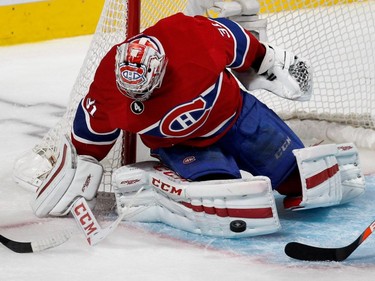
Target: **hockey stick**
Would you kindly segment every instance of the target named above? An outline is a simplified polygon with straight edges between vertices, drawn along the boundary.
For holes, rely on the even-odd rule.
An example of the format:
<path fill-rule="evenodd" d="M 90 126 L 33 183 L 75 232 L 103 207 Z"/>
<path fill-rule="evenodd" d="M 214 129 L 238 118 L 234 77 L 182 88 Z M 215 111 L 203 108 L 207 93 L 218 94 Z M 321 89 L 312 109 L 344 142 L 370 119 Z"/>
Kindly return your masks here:
<path fill-rule="evenodd" d="M 75 220 L 85 236 L 88 243 L 93 246 L 101 241 L 107 237 L 118 225 L 125 216 L 127 212 L 124 212 L 113 222 L 106 228 L 101 228 L 95 217 L 92 212 L 86 200 L 82 197 L 76 201 L 73 205 L 71 212 Z"/>
<path fill-rule="evenodd" d="M 135 214 L 130 215 L 124 209 L 119 217 L 106 228 L 101 228 L 90 208 L 86 200 L 83 197 L 78 199 L 73 203 L 71 211 L 73 216 L 83 232 L 89 245 L 93 246 L 103 240 L 116 229 L 120 222 L 128 216 L 130 217 Z M 59 246 L 71 238 L 72 232 L 65 231 L 64 232 L 39 241 L 23 242 L 12 240 L 0 234 L 0 243 L 2 244 L 12 251 L 18 253 L 30 253 L 42 251 Z M 143 190 L 143 186 L 136 194 L 127 208 L 130 208 L 134 203 L 134 201 L 138 195 Z"/>
<path fill-rule="evenodd" d="M 67 241 L 70 237 L 71 236 L 69 232 L 65 232 L 60 234 L 59 234 L 49 238 L 37 241 L 25 242 L 23 242 L 12 240 L 2 235 L 0 235 L 0 243 L 2 244 L 12 251 L 18 253 L 31 253 L 36 252 L 43 251 L 47 249 L 56 247 L 62 244 Z"/>
<path fill-rule="evenodd" d="M 128 206 L 123 208 L 121 213 L 114 222 L 105 228 L 101 228 L 95 217 L 92 212 L 86 200 L 82 197 L 76 200 L 73 205 L 71 212 L 76 221 L 83 232 L 89 245 L 94 245 L 105 239 L 106 237 L 114 231 L 122 220 L 135 214 L 136 213 L 130 214 L 126 210 L 133 206 L 135 201 L 137 197 L 144 188 L 145 187 L 141 187 L 134 196 Z"/>
<path fill-rule="evenodd" d="M 362 233 L 357 239 L 350 244 L 346 246 L 339 248 L 324 248 L 312 246 L 296 242 L 292 242 L 288 243 L 285 247 L 285 252 L 289 257 L 300 260 L 311 261 L 342 261 L 349 257 L 368 237 L 372 234 L 375 229 L 375 221 L 373 221 Z"/>

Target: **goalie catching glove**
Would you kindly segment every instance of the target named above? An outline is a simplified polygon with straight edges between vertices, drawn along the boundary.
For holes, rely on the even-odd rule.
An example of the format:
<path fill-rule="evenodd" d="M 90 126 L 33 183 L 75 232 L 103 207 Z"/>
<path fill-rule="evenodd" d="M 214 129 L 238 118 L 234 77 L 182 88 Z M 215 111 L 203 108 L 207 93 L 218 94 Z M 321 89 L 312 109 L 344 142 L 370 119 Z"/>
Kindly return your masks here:
<path fill-rule="evenodd" d="M 243 178 L 239 179 L 223 180 L 197 181 L 191 182 L 182 178 L 158 162 L 150 161 L 122 167 L 116 170 L 112 177 L 112 182 L 115 192 L 119 215 L 126 211 L 126 220 L 145 222 L 162 222 L 179 229 L 198 234 L 220 237 L 233 238 L 246 237 L 272 233 L 279 230 L 280 226 L 270 181 L 267 177 L 255 177 L 243 171 Z"/>
<path fill-rule="evenodd" d="M 48 215 L 57 216 L 61 216 L 65 215 L 69 212 L 72 205 L 77 198 L 83 197 L 87 200 L 93 200 L 101 181 L 103 170 L 102 166 L 94 158 L 87 156 L 77 155 L 74 147 L 67 136 L 63 136 L 60 145 L 60 152 L 56 162 L 48 175 L 36 191 L 36 196 L 32 206 L 34 213 L 39 217 L 44 217 Z"/>
<path fill-rule="evenodd" d="M 272 45 L 262 43 L 266 49 L 265 55 L 257 73 L 252 69 L 250 69 L 246 72 L 233 72 L 246 89 L 250 90 L 265 89 L 283 98 L 301 101 L 308 101 L 311 97 L 313 89 L 312 68 L 308 61 L 300 58 L 292 53 Z"/>

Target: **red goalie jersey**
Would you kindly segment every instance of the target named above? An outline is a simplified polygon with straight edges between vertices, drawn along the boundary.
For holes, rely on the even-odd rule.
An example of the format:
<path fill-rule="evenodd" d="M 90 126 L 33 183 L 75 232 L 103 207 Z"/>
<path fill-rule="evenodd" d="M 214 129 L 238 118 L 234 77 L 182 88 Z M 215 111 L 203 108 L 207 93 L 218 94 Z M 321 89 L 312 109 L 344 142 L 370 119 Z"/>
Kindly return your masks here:
<path fill-rule="evenodd" d="M 242 99 L 238 83 L 227 69 L 231 68 L 237 71 L 245 71 L 261 62 L 264 56 L 265 49 L 254 36 L 234 22 L 226 19 L 210 19 L 203 17 L 189 17 L 179 13 L 160 21 L 135 37 L 147 37 L 159 42 L 164 49 L 168 62 L 164 78 L 160 88 L 155 89 L 150 98 L 144 101 L 137 101 L 123 95 L 118 89 L 116 84 L 115 61 L 117 45 L 108 52 L 99 65 L 88 93 L 78 107 L 72 130 L 72 140 L 79 154 L 91 155 L 100 160 L 106 156 L 122 130 L 139 134 L 146 145 L 151 148 L 168 147 L 177 144 L 183 144 L 195 146 L 206 146 L 212 144 L 225 134 L 235 122 L 241 109 Z"/>

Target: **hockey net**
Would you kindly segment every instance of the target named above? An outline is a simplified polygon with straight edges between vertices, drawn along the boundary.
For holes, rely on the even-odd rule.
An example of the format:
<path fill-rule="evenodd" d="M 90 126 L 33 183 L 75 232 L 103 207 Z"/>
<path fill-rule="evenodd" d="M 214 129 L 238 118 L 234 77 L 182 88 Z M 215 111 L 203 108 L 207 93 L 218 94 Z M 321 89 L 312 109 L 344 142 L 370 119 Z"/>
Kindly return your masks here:
<path fill-rule="evenodd" d="M 285 120 L 295 120 L 288 123 L 296 130 L 301 131 L 302 138 L 309 138 L 314 135 L 318 138 L 329 138 L 334 142 L 353 141 L 359 146 L 375 150 L 374 128 L 375 80 L 375 5 L 375 1 L 327 0 L 315 0 L 317 1 L 287 2 L 275 2 L 279 5 L 265 4 L 271 2 L 262 2 L 261 16 L 267 19 L 268 26 L 267 31 L 268 40 L 276 45 L 281 46 L 296 53 L 310 60 L 314 69 L 314 93 L 312 99 L 308 102 L 295 102 L 279 98 L 264 92 L 257 93 L 259 98 L 278 113 Z M 301 120 L 311 120 L 306 122 Z"/>
<path fill-rule="evenodd" d="M 375 19 L 375 1 L 333 0 L 288 1 L 260 0 L 260 12 L 258 18 L 266 22 L 268 41 L 298 54 L 310 60 L 314 68 L 314 94 L 310 102 L 294 102 L 279 98 L 267 92 L 259 91 L 253 93 L 273 109 L 305 138 L 314 138 L 318 140 L 329 137 L 341 137 L 345 134 L 331 129 L 333 135 L 329 136 L 328 128 L 334 124 L 334 128 L 351 128 L 361 133 L 347 133 L 348 141 L 363 142 L 359 144 L 375 150 L 374 124 L 375 92 Z M 52 149 L 57 153 L 55 148 L 61 135 L 69 133 L 78 103 L 87 92 L 99 62 L 112 45 L 124 40 L 128 34 L 129 24 L 134 22 L 139 14 L 138 7 L 140 7 L 140 27 L 144 28 L 153 24 L 159 19 L 179 11 L 183 11 L 188 0 L 148 0 L 140 1 L 106 0 L 94 35 L 90 47 L 72 91 L 70 102 L 64 116 L 56 126 L 50 130 L 40 143 L 33 150 L 37 152 Z M 145 160 L 146 150 L 140 145 L 136 148 L 133 138 L 124 133 L 109 154 L 102 162 L 105 168 L 105 174 L 100 190 L 106 193 L 111 191 L 111 170 L 129 162 Z M 128 156 L 135 153 L 137 148 L 136 159 Z"/>

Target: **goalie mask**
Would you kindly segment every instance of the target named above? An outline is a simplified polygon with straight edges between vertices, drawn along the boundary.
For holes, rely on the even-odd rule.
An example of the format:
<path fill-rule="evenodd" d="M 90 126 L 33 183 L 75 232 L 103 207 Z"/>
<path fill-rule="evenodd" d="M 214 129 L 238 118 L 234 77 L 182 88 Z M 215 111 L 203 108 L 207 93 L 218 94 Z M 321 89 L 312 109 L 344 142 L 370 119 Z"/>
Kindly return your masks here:
<path fill-rule="evenodd" d="M 163 48 L 150 38 L 145 37 L 141 37 L 122 44 L 117 47 L 116 62 L 116 81 L 118 89 L 125 95 L 133 99 L 142 101 L 148 99 L 155 88 L 160 87 L 165 71 L 167 63 Z"/>

